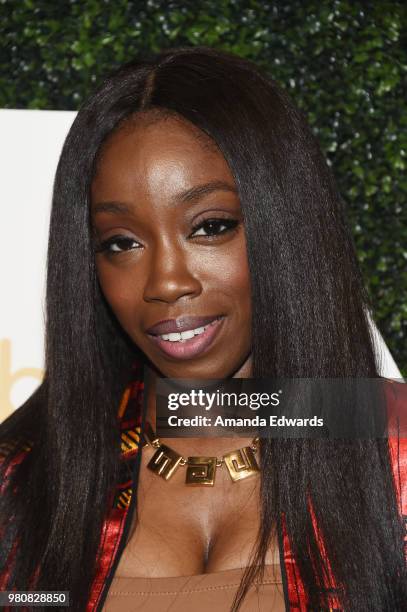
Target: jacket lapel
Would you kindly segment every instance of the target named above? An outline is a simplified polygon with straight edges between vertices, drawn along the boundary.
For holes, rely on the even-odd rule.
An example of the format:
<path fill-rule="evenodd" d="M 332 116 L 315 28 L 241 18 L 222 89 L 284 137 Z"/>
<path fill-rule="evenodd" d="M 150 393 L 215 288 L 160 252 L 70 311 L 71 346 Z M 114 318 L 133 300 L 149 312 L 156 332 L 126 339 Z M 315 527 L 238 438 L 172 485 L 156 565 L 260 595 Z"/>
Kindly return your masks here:
<path fill-rule="evenodd" d="M 87 607 L 87 612 L 101 611 L 123 550 L 126 544 L 135 509 L 136 493 L 140 463 L 140 441 L 142 432 L 144 405 L 143 399 L 144 395 L 143 366 L 137 362 L 133 367 L 133 380 L 126 388 L 119 406 L 118 416 L 121 440 L 121 464 L 119 481 L 111 497 L 111 509 L 103 525 L 95 578 L 92 585 Z"/>

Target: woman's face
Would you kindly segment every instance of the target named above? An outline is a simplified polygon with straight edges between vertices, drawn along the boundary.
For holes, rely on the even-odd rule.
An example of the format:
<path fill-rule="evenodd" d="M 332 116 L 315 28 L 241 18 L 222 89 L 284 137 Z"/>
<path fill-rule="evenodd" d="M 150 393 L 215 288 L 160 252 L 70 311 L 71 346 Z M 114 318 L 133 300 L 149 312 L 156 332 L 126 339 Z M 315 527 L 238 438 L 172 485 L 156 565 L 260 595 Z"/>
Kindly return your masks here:
<path fill-rule="evenodd" d="M 96 265 L 102 291 L 121 325 L 133 341 L 164 376 L 176 378 L 222 378 L 230 376 L 249 376 L 251 363 L 251 308 L 250 281 L 242 216 L 234 179 L 224 158 L 212 141 L 194 126 L 175 117 L 159 117 L 146 113 L 138 116 L 111 136 L 104 146 L 91 191 L 91 210 L 96 239 Z"/>

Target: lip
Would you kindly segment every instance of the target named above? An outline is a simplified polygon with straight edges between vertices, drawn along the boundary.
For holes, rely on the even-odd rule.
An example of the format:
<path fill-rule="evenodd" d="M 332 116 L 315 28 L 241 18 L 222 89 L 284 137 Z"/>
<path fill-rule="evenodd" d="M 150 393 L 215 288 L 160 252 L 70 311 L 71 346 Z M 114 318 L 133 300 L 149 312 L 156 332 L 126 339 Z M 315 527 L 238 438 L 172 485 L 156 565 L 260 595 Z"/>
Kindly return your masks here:
<path fill-rule="evenodd" d="M 198 328 L 209 324 L 222 315 L 213 315 L 211 316 L 202 317 L 186 316 L 181 316 L 175 319 L 169 319 L 160 321 L 146 330 L 147 333 L 154 336 L 171 333 L 185 331 Z"/>
<path fill-rule="evenodd" d="M 222 327 L 225 317 L 221 315 L 221 318 L 210 317 L 205 319 L 214 322 L 211 324 L 206 323 L 203 325 L 208 325 L 207 329 L 201 334 L 194 336 L 193 338 L 182 341 L 174 342 L 164 340 L 158 336 L 149 334 L 148 335 L 151 340 L 166 356 L 179 360 L 185 360 L 193 358 L 205 352 L 212 344 Z M 177 327 L 174 331 L 185 331 Z M 201 321 L 204 319 L 200 318 L 195 320 Z M 194 322 L 195 327 L 200 327 Z M 160 332 L 163 333 L 172 333 L 170 332 Z M 185 329 L 191 329 L 191 326 Z"/>

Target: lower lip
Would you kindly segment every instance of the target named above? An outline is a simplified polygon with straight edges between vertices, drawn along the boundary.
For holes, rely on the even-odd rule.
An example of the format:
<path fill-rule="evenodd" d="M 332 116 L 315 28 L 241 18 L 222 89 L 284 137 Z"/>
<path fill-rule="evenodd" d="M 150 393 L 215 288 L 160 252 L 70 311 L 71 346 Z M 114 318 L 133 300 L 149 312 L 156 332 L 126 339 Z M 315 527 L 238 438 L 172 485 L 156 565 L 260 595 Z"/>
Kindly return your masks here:
<path fill-rule="evenodd" d="M 184 341 L 177 341 L 173 342 L 164 340 L 159 337 L 148 334 L 151 339 L 161 350 L 165 355 L 176 359 L 185 360 L 198 356 L 208 349 L 218 334 L 225 318 L 223 317 L 207 327 L 203 333 Z"/>

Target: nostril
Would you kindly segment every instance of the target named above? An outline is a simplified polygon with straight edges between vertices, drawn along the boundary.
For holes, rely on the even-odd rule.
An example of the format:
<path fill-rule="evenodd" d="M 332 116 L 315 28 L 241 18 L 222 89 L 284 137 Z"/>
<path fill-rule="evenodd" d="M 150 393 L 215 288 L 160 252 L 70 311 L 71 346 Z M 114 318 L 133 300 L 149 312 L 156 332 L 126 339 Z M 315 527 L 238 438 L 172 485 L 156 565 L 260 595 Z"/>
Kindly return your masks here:
<path fill-rule="evenodd" d="M 144 300 L 147 302 L 155 302 L 174 303 L 183 298 L 188 298 L 195 297 L 201 294 L 202 288 L 199 282 L 195 279 L 188 282 L 170 282 L 165 280 L 155 281 L 148 284 L 145 289 L 144 294 Z"/>

